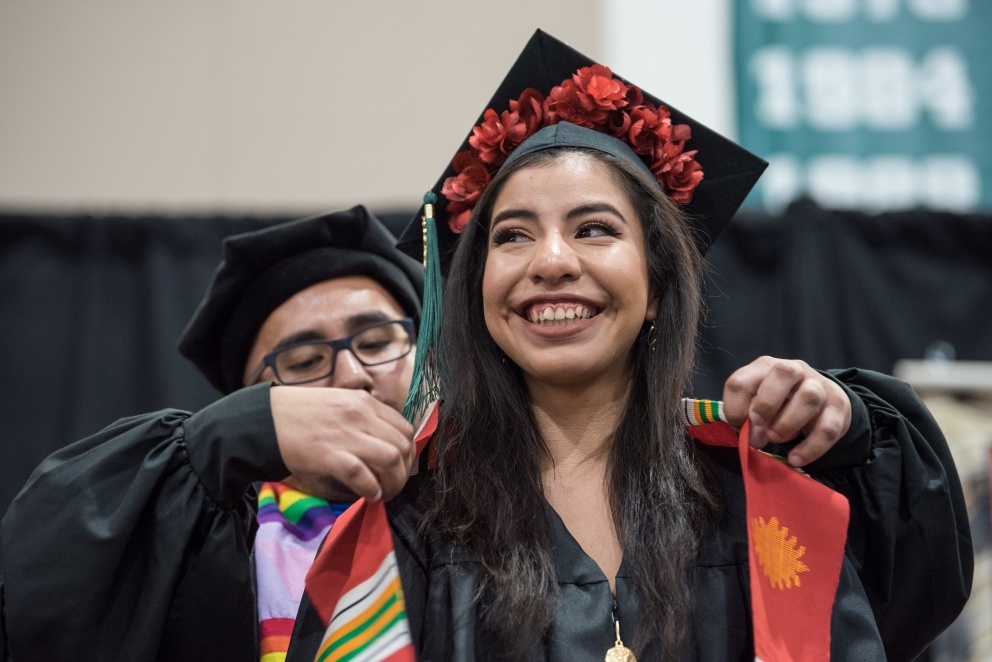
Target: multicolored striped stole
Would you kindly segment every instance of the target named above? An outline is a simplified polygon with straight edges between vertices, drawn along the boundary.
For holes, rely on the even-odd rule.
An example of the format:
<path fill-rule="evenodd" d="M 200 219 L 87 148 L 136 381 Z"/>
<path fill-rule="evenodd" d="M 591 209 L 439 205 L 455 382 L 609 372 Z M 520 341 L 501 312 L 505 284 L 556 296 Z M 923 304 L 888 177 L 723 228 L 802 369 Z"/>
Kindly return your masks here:
<path fill-rule="evenodd" d="M 416 658 L 406 615 L 403 594 L 384 503 L 361 499 L 342 515 L 329 535 L 306 579 L 306 590 L 326 629 L 315 660 L 322 662 L 415 662 Z M 434 404 L 415 438 L 418 457 L 437 428 L 438 407 Z"/>
<path fill-rule="evenodd" d="M 703 444 L 738 448 L 745 485 L 751 594 L 756 661 L 773 662 L 829 659 L 831 614 L 842 562 L 848 521 L 848 504 L 845 498 L 775 458 L 749 447 L 747 425 L 738 433 L 724 420 L 721 402 L 687 399 L 682 403 L 688 434 Z M 327 627 L 316 661 L 415 660 L 387 518 L 383 502 L 370 504 L 361 499 L 338 520 L 307 577 L 307 591 L 316 610 Z M 438 425 L 436 406 L 415 438 L 420 453 Z"/>
<path fill-rule="evenodd" d="M 321 542 L 339 515 L 349 507 L 351 503 L 331 503 L 296 490 L 282 483 L 270 482 L 262 485 L 259 491 L 257 517 L 259 524 L 254 546 L 257 584 L 261 662 L 284 662 L 299 606 L 305 587 L 305 579 Z"/>

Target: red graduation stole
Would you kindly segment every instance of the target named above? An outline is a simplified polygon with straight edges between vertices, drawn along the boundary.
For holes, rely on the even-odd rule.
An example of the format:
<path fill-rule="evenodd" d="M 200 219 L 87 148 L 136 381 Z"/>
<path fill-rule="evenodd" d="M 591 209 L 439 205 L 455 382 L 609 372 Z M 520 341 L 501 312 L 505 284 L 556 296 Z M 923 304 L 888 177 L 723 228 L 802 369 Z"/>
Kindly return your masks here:
<path fill-rule="evenodd" d="M 745 486 L 751 593 L 756 661 L 787 662 L 795 660 L 827 660 L 830 656 L 830 622 L 844 551 L 850 506 L 844 497 L 779 460 L 749 447 L 747 424 L 738 434 L 723 419 L 719 401 L 684 400 L 688 434 L 703 444 L 731 447 L 738 446 Z M 416 659 L 404 608 L 403 596 L 385 509 L 383 502 L 369 503 L 362 498 L 338 518 L 306 579 L 307 592 L 326 629 L 316 658 L 317 662 L 411 661 Z M 434 406 L 415 438 L 419 454 L 437 428 L 438 410 Z"/>
<path fill-rule="evenodd" d="M 707 445 L 737 446 L 745 485 L 751 597 L 756 661 L 830 660 L 830 623 L 844 552 L 849 516 L 849 505 L 845 497 L 798 471 L 779 459 L 750 447 L 748 443 L 749 426 L 746 422 L 739 434 L 722 419 L 721 402 L 686 399 L 684 405 L 689 423 L 687 431 L 695 439 Z"/>
<path fill-rule="evenodd" d="M 337 519 L 307 575 L 306 591 L 326 630 L 315 660 L 319 662 L 370 662 L 374 661 L 415 662 L 416 658 L 407 620 L 402 589 L 384 503 L 380 500 L 373 503 L 363 498 L 357 501 Z M 415 437 L 418 457 L 438 426 L 438 408 L 435 404 Z"/>

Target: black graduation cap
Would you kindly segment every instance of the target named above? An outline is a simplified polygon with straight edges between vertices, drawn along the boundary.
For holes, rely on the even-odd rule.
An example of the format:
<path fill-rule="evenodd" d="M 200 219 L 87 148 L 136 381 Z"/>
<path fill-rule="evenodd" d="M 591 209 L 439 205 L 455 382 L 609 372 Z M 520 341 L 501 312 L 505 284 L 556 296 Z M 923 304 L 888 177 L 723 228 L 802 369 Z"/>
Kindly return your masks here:
<path fill-rule="evenodd" d="M 275 309 L 299 291 L 322 281 L 347 276 L 366 276 L 382 285 L 410 317 L 417 318 L 420 314 L 423 289 L 423 269 L 419 263 L 395 249 L 395 238 L 377 218 L 361 205 L 349 210 L 319 215 L 228 237 L 223 241 L 223 258 L 200 304 L 181 335 L 179 349 L 217 389 L 227 394 L 241 387 L 245 364 L 260 327 Z"/>
<path fill-rule="evenodd" d="M 689 125 L 691 138 L 685 145 L 685 151 L 695 150 L 695 160 L 702 166 L 703 178 L 692 193 L 691 201 L 682 206 L 696 230 L 697 242 L 702 252 L 706 251 L 735 213 L 767 165 L 765 161 L 641 89 L 645 102 L 669 109 L 672 125 Z M 571 78 L 580 68 L 594 66 L 594 61 L 543 31 L 537 29 L 485 108 L 500 113 L 509 109 L 510 100 L 518 100 L 526 89 L 533 88 L 546 96 L 555 88 Z M 457 173 L 454 158 L 432 189 L 438 201 L 434 206 L 442 273 L 446 272 L 459 235 L 449 228 L 448 199 L 442 194 L 443 182 Z M 424 255 L 421 216 L 420 212 L 399 237 L 398 247 L 415 259 L 422 260 Z M 469 150 L 469 133 L 456 154 Z M 477 119 L 476 126 L 482 124 L 486 110 Z M 614 73 L 614 77 L 628 85 L 632 84 Z"/>

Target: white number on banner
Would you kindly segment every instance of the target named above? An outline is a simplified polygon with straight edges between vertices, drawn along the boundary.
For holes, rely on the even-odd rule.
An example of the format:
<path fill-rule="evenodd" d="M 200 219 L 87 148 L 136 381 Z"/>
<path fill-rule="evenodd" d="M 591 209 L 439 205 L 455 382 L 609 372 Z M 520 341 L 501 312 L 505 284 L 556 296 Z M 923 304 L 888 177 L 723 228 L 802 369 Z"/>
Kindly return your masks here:
<path fill-rule="evenodd" d="M 749 63 L 749 70 L 757 85 L 756 120 L 772 130 L 792 130 L 803 124 L 821 131 L 849 131 L 862 127 L 874 130 L 891 131 L 912 129 L 925 111 L 936 129 L 951 131 L 970 130 L 974 122 L 975 95 L 963 56 L 956 49 L 945 47 L 929 50 L 917 64 L 908 50 L 896 48 L 870 48 L 859 51 L 833 47 L 811 48 L 797 55 L 781 45 L 756 50 Z"/>
<path fill-rule="evenodd" d="M 922 20 L 941 21 L 959 20 L 965 17 L 968 11 L 968 0 L 908 0 L 908 6 L 915 15 Z"/>
<path fill-rule="evenodd" d="M 925 105 L 930 112 L 934 125 L 941 129 L 952 130 L 963 130 L 971 128 L 974 123 L 973 109 L 975 102 L 975 95 L 968 74 L 966 62 L 958 50 L 951 48 L 938 48 L 930 51 L 922 62 L 919 79 L 921 96 Z"/>
<path fill-rule="evenodd" d="M 785 22 L 801 17 L 813 22 L 826 23 L 839 23 L 865 17 L 878 22 L 893 20 L 903 5 L 910 15 L 922 21 L 941 22 L 960 20 L 968 14 L 968 0 L 752 0 L 751 5 L 755 14 L 765 20 L 780 22 Z"/>
<path fill-rule="evenodd" d="M 827 155 L 810 158 L 805 167 L 792 155 L 782 154 L 769 158 L 770 165 L 762 181 L 762 205 L 771 212 L 777 212 L 798 196 L 805 192 L 823 206 L 838 208 L 857 208 L 877 211 L 903 209 L 919 206 L 954 211 L 970 211 L 980 203 L 980 178 L 977 165 L 967 155 L 945 154 L 916 157 L 895 154 L 864 157 L 845 155 Z"/>
<path fill-rule="evenodd" d="M 756 52 L 750 60 L 749 68 L 758 85 L 758 91 L 755 110 L 758 118 L 768 126 L 780 129 L 792 129 L 798 125 L 799 115 L 799 105 L 794 82 L 796 76 L 793 58 L 789 50 L 783 47 L 769 47 Z"/>

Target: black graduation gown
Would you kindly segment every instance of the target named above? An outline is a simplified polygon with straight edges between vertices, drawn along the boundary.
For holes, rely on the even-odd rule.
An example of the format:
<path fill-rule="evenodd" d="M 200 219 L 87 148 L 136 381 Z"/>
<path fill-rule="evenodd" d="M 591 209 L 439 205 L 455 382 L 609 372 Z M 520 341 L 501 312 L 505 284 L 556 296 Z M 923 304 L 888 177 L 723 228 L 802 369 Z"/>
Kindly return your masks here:
<path fill-rule="evenodd" d="M 432 496 L 424 478 L 417 477 L 412 490 L 388 506 L 412 634 L 420 660 L 502 660 L 492 640 L 483 632 L 481 615 L 484 604 L 474 600 L 482 575 L 482 566 L 471 553 L 434 532 L 425 542 L 418 532 L 418 517 Z M 744 491 L 736 449 L 703 447 L 724 493 L 726 510 L 720 522 L 707 531 L 691 572 L 692 612 L 680 660 L 752 661 L 754 657 L 751 625 L 748 556 Z M 548 506 L 560 595 L 552 626 L 527 654 L 526 660 L 600 662 L 615 640 L 613 620 L 614 599 L 607 579 L 596 564 L 578 545 L 554 510 Z M 849 561 L 844 567 L 832 618 L 832 658 L 840 660 L 880 661 L 885 655 L 871 607 Z M 617 573 L 615 605 L 625 643 L 630 647 L 641 616 L 640 605 L 633 581 L 624 562 Z M 661 654 L 655 649 L 648 649 L 638 659 L 657 660 Z"/>
<path fill-rule="evenodd" d="M 845 557 L 831 620 L 831 658 L 844 661 L 912 660 L 958 615 L 970 591 L 973 562 L 970 534 L 959 481 L 943 436 L 925 408 L 906 384 L 876 373 L 851 369 L 830 374 L 847 390 L 853 404 L 850 433 L 807 471 L 849 498 L 852 512 Z M 470 552 L 435 532 L 419 532 L 420 517 L 433 496 L 424 470 L 414 477 L 400 496 L 387 504 L 414 645 L 421 661 L 502 660 L 480 623 L 485 604 L 476 601 L 483 568 Z M 692 613 L 680 660 L 754 660 L 751 625 L 748 553 L 743 483 L 736 449 L 701 447 L 711 460 L 725 498 L 725 517 L 706 532 L 691 572 Z M 613 600 L 606 577 L 584 552 L 549 506 L 557 574 L 561 592 L 552 626 L 528 652 L 527 660 L 570 661 L 601 660 L 614 642 L 612 618 Z M 305 598 L 288 662 L 312 661 L 324 630 Z M 616 578 L 616 607 L 626 644 L 630 644 L 640 618 L 639 602 L 624 563 Z M 639 660 L 658 660 L 658 650 L 646 650 Z"/>
<path fill-rule="evenodd" d="M 279 458 L 265 385 L 242 390 L 195 414 L 171 411 L 126 419 L 53 455 L 40 466 L 6 514 L 0 530 L 0 635 L 15 660 L 257 660 L 257 625 L 250 553 L 255 529 L 253 481 L 282 479 L 287 471 Z M 953 619 L 969 594 L 973 556 L 961 489 L 941 433 L 907 386 L 877 374 L 852 370 L 836 374 L 851 390 L 855 413 L 850 434 L 818 463 L 816 477 L 848 496 L 853 510 L 844 584 L 852 587 L 835 606 L 834 633 L 862 632 L 865 601 L 856 590 L 861 586 L 890 660 L 909 660 Z M 419 499 L 430 497 L 416 479 L 390 506 L 411 622 L 423 659 L 460 659 L 448 654 L 458 638 L 463 651 L 485 650 L 485 642 L 473 628 L 453 628 L 454 606 L 467 604 L 478 579 L 476 563 L 446 546 L 421 542 L 412 534 Z M 746 548 L 738 554 L 744 518 L 708 535 L 692 580 L 701 596 L 694 606 L 695 623 L 720 622 L 720 650 L 751 644 L 746 590 Z M 589 640 L 600 656 L 611 643 L 608 611 L 599 606 L 592 570 L 560 534 L 562 578 L 568 572 L 576 591 L 589 592 L 588 614 L 570 614 L 549 633 L 548 641 Z M 288 659 L 311 661 L 322 631 L 305 599 Z M 688 649 L 700 659 L 726 659 L 710 644 L 705 626 L 694 626 Z M 621 623 L 636 623 L 636 607 L 628 587 L 617 590 Z M 556 649 L 552 659 L 577 659 Z M 724 474 L 734 476 L 733 463 L 728 459 Z M 728 488 L 728 511 L 736 507 Z M 572 624 L 589 624 L 578 634 Z"/>

